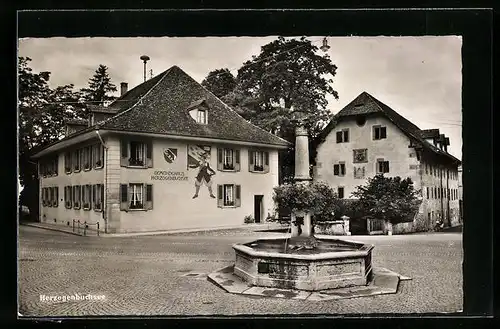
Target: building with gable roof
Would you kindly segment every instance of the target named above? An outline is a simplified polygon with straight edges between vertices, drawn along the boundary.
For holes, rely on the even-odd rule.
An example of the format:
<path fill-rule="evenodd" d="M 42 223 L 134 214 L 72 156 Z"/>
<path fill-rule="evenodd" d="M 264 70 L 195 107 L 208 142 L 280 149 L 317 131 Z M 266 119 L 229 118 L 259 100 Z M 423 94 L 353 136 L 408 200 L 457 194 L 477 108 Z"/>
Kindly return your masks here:
<path fill-rule="evenodd" d="M 407 222 L 399 224 L 392 228 L 394 233 L 421 231 L 432 229 L 437 219 L 441 218 L 447 226 L 458 225 L 460 221 L 459 206 L 459 184 L 458 167 L 461 162 L 447 152 L 447 148 L 450 144 L 449 138 L 439 133 L 439 129 L 422 130 L 389 107 L 366 92 L 363 92 L 334 116 L 332 120 L 321 133 L 317 142 L 317 153 L 313 176 L 315 181 L 324 181 L 331 185 L 341 198 L 352 198 L 351 194 L 357 186 L 365 184 L 367 178 L 381 173 L 389 176 L 411 177 L 416 190 L 420 190 L 422 200 L 418 213 Z M 367 222 L 367 231 L 379 231 L 381 227 L 375 228 L 375 222 Z"/>
<path fill-rule="evenodd" d="M 73 220 L 90 223 L 97 223 L 109 233 L 232 226 L 242 224 L 245 216 L 251 215 L 259 222 L 275 210 L 272 200 L 273 187 L 278 185 L 278 151 L 289 147 L 290 143 L 251 124 L 176 66 L 174 66 L 128 91 L 125 83 L 120 84 L 122 96 L 107 106 L 88 106 L 91 113 L 88 122 L 67 122 L 66 137 L 46 147 L 32 157 L 39 162 L 40 196 L 40 222 L 72 226 Z"/>

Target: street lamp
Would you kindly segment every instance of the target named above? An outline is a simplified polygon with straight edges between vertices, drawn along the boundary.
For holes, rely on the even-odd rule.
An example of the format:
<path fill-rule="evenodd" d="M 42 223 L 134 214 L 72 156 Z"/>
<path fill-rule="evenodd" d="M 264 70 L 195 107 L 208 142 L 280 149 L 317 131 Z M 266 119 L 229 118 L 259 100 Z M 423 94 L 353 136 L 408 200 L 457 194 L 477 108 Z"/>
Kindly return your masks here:
<path fill-rule="evenodd" d="M 323 40 L 323 43 L 321 47 L 320 48 L 323 52 L 327 52 L 330 48 L 330 45 L 329 47 L 328 43 L 326 36 Z"/>
<path fill-rule="evenodd" d="M 143 55 L 139 58 L 143 61 L 144 65 L 144 81 L 146 81 L 146 64 L 149 59 L 150 61 L 150 57 L 146 56 L 148 55 Z"/>

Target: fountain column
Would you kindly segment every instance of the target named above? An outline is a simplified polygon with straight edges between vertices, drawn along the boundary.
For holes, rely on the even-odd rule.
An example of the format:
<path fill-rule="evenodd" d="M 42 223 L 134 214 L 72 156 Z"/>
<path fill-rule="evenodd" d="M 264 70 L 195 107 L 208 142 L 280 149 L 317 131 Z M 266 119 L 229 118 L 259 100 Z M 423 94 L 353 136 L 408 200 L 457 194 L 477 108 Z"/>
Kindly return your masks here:
<path fill-rule="evenodd" d="M 294 180 L 296 184 L 310 184 L 312 179 L 309 173 L 309 160 L 308 133 L 302 124 L 298 123 L 295 129 L 295 167 Z M 311 218 L 310 214 L 305 212 L 293 212 L 291 215 L 292 222 L 291 237 L 308 237 L 312 235 Z M 295 221 L 298 225 L 293 225 Z"/>

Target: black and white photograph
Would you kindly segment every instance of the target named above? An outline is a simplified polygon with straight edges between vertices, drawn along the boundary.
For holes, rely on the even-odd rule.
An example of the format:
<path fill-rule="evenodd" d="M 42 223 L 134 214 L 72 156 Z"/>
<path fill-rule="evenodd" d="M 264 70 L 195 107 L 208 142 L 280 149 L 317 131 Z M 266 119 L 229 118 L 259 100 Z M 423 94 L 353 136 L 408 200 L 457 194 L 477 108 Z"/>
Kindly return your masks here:
<path fill-rule="evenodd" d="M 392 314 L 461 313 L 464 307 L 462 231 L 464 220 L 462 168 L 462 35 L 394 36 L 278 35 L 260 36 L 60 37 L 19 37 L 18 42 L 18 182 L 19 214 L 18 237 L 18 316 L 23 317 L 279 315 L 286 314 Z"/>

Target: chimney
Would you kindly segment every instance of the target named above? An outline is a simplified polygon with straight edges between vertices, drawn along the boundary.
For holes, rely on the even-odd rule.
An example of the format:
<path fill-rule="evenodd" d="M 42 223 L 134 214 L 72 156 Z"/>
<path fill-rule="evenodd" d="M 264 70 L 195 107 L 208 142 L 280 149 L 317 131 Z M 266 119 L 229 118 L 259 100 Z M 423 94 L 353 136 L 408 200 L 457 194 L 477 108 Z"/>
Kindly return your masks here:
<path fill-rule="evenodd" d="M 121 82 L 120 87 L 121 85 L 121 95 L 119 96 L 123 96 L 126 92 L 127 94 L 128 88 L 128 83 L 124 82 Z"/>

